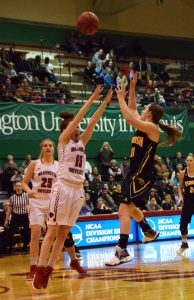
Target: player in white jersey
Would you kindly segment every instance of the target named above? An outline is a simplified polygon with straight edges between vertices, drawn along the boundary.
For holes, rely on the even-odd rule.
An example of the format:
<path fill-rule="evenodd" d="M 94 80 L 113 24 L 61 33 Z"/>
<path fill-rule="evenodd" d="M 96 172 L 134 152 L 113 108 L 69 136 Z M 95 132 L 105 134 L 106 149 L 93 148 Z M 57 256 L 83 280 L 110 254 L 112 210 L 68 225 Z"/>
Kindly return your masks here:
<path fill-rule="evenodd" d="M 29 216 L 30 222 L 31 233 L 30 250 L 30 271 L 27 275 L 27 280 L 33 279 L 37 267 L 39 252 L 39 241 L 41 234 L 41 228 L 44 227 L 48 217 L 50 197 L 52 185 L 56 182 L 58 169 L 58 162 L 54 160 L 54 143 L 51 139 L 43 140 L 40 146 L 41 150 L 39 157 L 39 159 L 32 161 L 28 167 L 22 182 L 22 186 L 23 190 L 27 192 L 29 196 L 30 202 Z M 30 180 L 32 184 L 32 188 L 29 187 Z"/>
<path fill-rule="evenodd" d="M 78 126 L 88 109 L 96 99 L 101 98 L 102 87 L 98 86 L 92 95 L 79 111 L 75 117 L 72 113 L 65 112 L 60 114 L 60 117 L 64 119 L 61 124 L 61 135 L 59 136 L 58 147 L 58 154 L 59 168 L 57 182 L 53 185 L 49 212 L 48 229 L 42 244 L 39 258 L 38 267 L 33 282 L 33 287 L 37 289 L 46 288 L 47 286 L 49 277 L 52 271 L 58 255 L 71 228 L 75 223 L 84 201 L 83 183 L 85 178 L 84 174 L 84 170 L 86 158 L 85 151 L 85 146 L 92 135 L 95 126 L 102 114 L 107 104 L 111 100 L 112 94 L 112 90 L 109 91 L 105 99 L 97 110 L 93 115 L 88 125 L 85 130 L 81 135 Z M 86 272 L 79 264 L 78 260 L 71 260 L 70 266 L 80 272 L 84 273 Z M 49 254 L 52 244 L 53 246 L 50 255 Z M 56 240 L 54 244 L 53 243 L 55 236 Z M 49 259 L 47 263 L 47 256 L 49 256 Z"/>

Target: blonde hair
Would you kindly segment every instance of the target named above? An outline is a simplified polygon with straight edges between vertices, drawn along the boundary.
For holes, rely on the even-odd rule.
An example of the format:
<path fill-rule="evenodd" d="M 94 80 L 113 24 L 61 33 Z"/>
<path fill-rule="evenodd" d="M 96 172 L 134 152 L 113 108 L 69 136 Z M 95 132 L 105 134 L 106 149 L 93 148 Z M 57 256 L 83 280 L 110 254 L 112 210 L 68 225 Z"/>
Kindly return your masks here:
<path fill-rule="evenodd" d="M 42 159 L 43 157 L 43 153 L 42 149 L 44 144 L 46 141 L 51 142 L 52 146 L 53 144 L 53 149 L 55 147 L 55 143 L 50 139 L 45 139 L 41 142 L 40 146 L 41 150 L 39 154 L 39 158 Z"/>

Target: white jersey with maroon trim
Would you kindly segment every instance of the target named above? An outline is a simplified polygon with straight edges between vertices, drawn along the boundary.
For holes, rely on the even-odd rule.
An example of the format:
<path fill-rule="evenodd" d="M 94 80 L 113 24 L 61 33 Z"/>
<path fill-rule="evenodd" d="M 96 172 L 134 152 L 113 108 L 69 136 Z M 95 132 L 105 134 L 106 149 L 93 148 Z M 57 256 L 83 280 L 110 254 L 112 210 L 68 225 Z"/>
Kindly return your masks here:
<path fill-rule="evenodd" d="M 58 159 L 59 163 L 58 178 L 60 179 L 64 179 L 72 181 L 76 183 L 82 183 L 85 179 L 84 170 L 86 161 L 85 148 L 84 143 L 83 145 L 82 139 L 75 143 L 71 138 L 68 143 L 62 146 L 58 145 Z"/>
<path fill-rule="evenodd" d="M 37 199 L 38 198 L 48 199 L 50 197 L 51 189 L 53 185 L 56 181 L 57 179 L 58 167 L 58 163 L 57 161 L 53 161 L 53 164 L 44 164 L 41 160 L 41 159 L 36 160 L 36 161 L 33 178 L 32 177 L 31 183 L 32 181 L 32 191 L 38 195 Z"/>

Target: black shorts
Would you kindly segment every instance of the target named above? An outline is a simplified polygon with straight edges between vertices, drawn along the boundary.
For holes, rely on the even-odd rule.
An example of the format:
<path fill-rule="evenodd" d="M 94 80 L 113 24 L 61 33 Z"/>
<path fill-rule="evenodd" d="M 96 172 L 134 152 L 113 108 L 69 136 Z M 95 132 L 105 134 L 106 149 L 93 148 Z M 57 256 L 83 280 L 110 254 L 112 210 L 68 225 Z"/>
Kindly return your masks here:
<path fill-rule="evenodd" d="M 135 175 L 128 180 L 125 181 L 123 187 L 123 198 L 121 202 L 121 203 L 128 204 L 132 203 L 133 202 L 136 206 L 141 207 L 147 204 L 148 197 L 148 193 L 154 182 L 154 178 L 149 176 L 149 177 L 145 175 L 141 174 L 137 176 Z"/>

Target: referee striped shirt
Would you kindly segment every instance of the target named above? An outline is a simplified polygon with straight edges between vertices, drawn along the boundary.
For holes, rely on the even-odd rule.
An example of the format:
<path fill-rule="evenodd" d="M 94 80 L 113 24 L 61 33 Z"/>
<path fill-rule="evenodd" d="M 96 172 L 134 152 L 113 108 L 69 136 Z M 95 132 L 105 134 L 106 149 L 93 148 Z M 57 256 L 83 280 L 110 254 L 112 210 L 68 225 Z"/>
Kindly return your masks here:
<path fill-rule="evenodd" d="M 11 208 L 12 206 L 12 213 L 20 215 L 22 214 L 26 214 L 28 213 L 27 206 L 29 205 L 29 201 L 28 194 L 24 192 L 21 192 L 23 193 L 19 195 L 15 194 L 10 197 L 10 202 L 9 204 Z"/>

